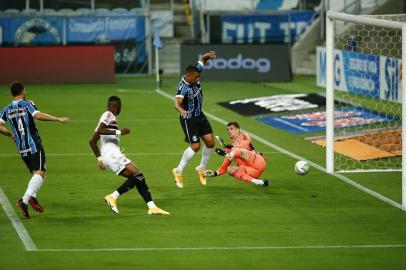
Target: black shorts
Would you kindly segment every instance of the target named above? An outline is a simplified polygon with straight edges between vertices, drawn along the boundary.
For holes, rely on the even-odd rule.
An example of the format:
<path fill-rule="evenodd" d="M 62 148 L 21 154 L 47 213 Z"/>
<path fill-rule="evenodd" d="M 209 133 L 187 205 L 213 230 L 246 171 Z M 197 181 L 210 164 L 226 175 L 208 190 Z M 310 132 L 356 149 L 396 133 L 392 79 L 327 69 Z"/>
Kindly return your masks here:
<path fill-rule="evenodd" d="M 193 118 L 185 119 L 182 117 L 180 117 L 180 122 L 185 135 L 185 142 L 189 143 L 190 144 L 199 142 L 201 137 L 207 134 L 213 133 L 212 129 L 210 124 L 205 116 L 201 117 L 197 117 Z"/>
<path fill-rule="evenodd" d="M 46 162 L 44 149 L 41 147 L 36 153 L 32 154 L 28 154 L 27 156 L 23 157 L 22 158 L 27 167 L 30 171 L 32 173 L 36 171 L 46 171 Z"/>

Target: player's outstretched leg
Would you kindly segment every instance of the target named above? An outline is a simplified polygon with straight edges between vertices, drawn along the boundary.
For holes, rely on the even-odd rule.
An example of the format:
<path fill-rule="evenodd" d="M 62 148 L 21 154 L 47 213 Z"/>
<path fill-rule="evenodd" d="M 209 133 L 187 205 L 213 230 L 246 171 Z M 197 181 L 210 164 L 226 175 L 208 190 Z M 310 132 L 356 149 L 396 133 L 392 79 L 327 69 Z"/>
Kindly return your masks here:
<path fill-rule="evenodd" d="M 143 173 L 136 174 L 138 175 L 132 176 L 136 179 L 135 184 L 137 189 L 139 193 L 142 197 L 146 203 L 149 209 L 148 212 L 149 215 L 169 215 L 170 213 L 164 210 L 163 210 L 156 206 L 152 198 L 152 196 L 146 183 Z"/>
<path fill-rule="evenodd" d="M 261 174 L 254 169 L 243 166 L 239 166 L 241 167 L 229 167 L 227 171 L 229 175 L 230 175 L 237 179 L 260 186 L 269 186 L 269 181 L 260 179 L 253 178 L 250 174 L 255 174 L 259 175 Z"/>
<path fill-rule="evenodd" d="M 136 186 L 136 179 L 133 175 L 127 178 L 127 179 L 117 190 L 110 194 L 105 196 L 104 199 L 105 201 L 114 213 L 119 214 L 119 211 L 117 205 L 117 200 L 119 196 L 127 192 L 132 189 Z M 124 169 L 122 173 L 123 177 L 124 175 Z"/>

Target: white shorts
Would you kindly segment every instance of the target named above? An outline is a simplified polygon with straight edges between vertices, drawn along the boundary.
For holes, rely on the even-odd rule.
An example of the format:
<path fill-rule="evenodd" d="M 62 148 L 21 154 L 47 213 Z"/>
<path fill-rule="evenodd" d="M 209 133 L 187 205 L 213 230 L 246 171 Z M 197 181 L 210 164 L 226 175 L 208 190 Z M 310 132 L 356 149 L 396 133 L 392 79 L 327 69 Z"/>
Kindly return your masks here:
<path fill-rule="evenodd" d="M 109 168 L 118 175 L 119 175 L 126 165 L 132 162 L 132 161 L 126 158 L 121 152 L 118 148 L 111 148 L 107 151 L 103 152 L 102 157 L 103 164 Z"/>

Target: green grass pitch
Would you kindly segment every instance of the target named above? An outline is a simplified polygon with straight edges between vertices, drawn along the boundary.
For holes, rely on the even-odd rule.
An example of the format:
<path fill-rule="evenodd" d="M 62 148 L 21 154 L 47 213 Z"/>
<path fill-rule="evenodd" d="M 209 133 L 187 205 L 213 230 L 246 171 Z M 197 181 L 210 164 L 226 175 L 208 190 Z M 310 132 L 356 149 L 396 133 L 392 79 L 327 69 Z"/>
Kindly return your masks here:
<path fill-rule="evenodd" d="M 154 78 L 138 78 L 120 78 L 113 84 L 27 85 L 28 98 L 34 100 L 41 111 L 58 116 L 68 116 L 72 121 L 66 125 L 50 122 L 37 122 L 47 155 L 48 177 L 37 197 L 46 209 L 41 215 L 30 210 L 32 219 L 21 221 L 36 247 L 37 251 L 27 251 L 5 211 L 0 211 L 0 269 L 329 269 L 400 269 L 406 265 L 406 213 L 347 184 L 335 177 L 313 168 L 307 176 L 297 176 L 292 168 L 296 160 L 254 140 L 255 147 L 266 153 L 268 165 L 263 177 L 271 180 L 270 186 L 266 188 L 250 185 L 226 176 L 208 180 L 207 187 L 201 187 L 193 169 L 201 159 L 196 155 L 185 171 L 185 187 L 182 191 L 175 187 L 170 170 L 176 166 L 186 146 L 172 101 L 154 92 L 155 87 Z M 128 127 L 132 133 L 122 138 L 121 145 L 128 157 L 143 170 L 155 202 L 162 208 L 171 212 L 170 216 L 147 216 L 147 208 L 135 189 L 119 198 L 120 215 L 113 215 L 102 199 L 125 180 L 109 171 L 100 171 L 88 143 L 100 116 L 106 109 L 106 100 L 111 95 L 119 95 L 123 102 L 122 112 L 118 119 L 121 128 Z M 238 121 L 243 128 L 291 152 L 323 166 L 325 162 L 324 150 L 303 139 L 303 136 L 290 134 L 263 124 L 251 117 L 242 117 L 215 103 L 239 98 L 277 94 L 323 92 L 321 88 L 315 87 L 315 77 L 295 77 L 292 82 L 267 84 L 230 82 L 206 82 L 203 75 L 202 83 L 205 96 L 204 110 L 226 121 Z M 15 201 L 22 196 L 30 176 L 12 143 L 6 137 L 0 136 L 0 186 L 19 217 Z M 349 174 L 351 179 L 399 203 L 401 199 L 401 173 Z M 174 96 L 177 78 L 164 78 L 162 91 Z M 10 103 L 9 86 L 3 85 L 0 89 L 0 107 Z M 225 126 L 211 118 L 211 123 L 216 134 L 225 137 Z M 209 169 L 215 169 L 223 160 L 214 154 L 209 163 Z"/>

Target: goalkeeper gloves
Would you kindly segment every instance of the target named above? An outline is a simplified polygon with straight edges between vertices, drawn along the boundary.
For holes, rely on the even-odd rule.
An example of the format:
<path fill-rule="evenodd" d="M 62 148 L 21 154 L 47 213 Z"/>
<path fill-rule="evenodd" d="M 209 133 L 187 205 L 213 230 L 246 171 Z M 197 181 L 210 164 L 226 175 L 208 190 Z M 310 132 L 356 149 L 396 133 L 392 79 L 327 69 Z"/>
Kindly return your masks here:
<path fill-rule="evenodd" d="M 216 148 L 215 151 L 218 155 L 222 156 L 226 156 L 226 152 L 224 150 L 220 148 Z"/>
<path fill-rule="evenodd" d="M 214 177 L 218 176 L 218 172 L 216 171 L 210 170 L 206 170 L 204 173 L 206 177 Z"/>
<path fill-rule="evenodd" d="M 229 154 L 225 152 L 226 151 L 220 148 L 216 148 L 215 151 L 218 155 L 225 157 L 230 160 L 233 160 L 234 156 L 234 154 L 232 153 Z"/>

